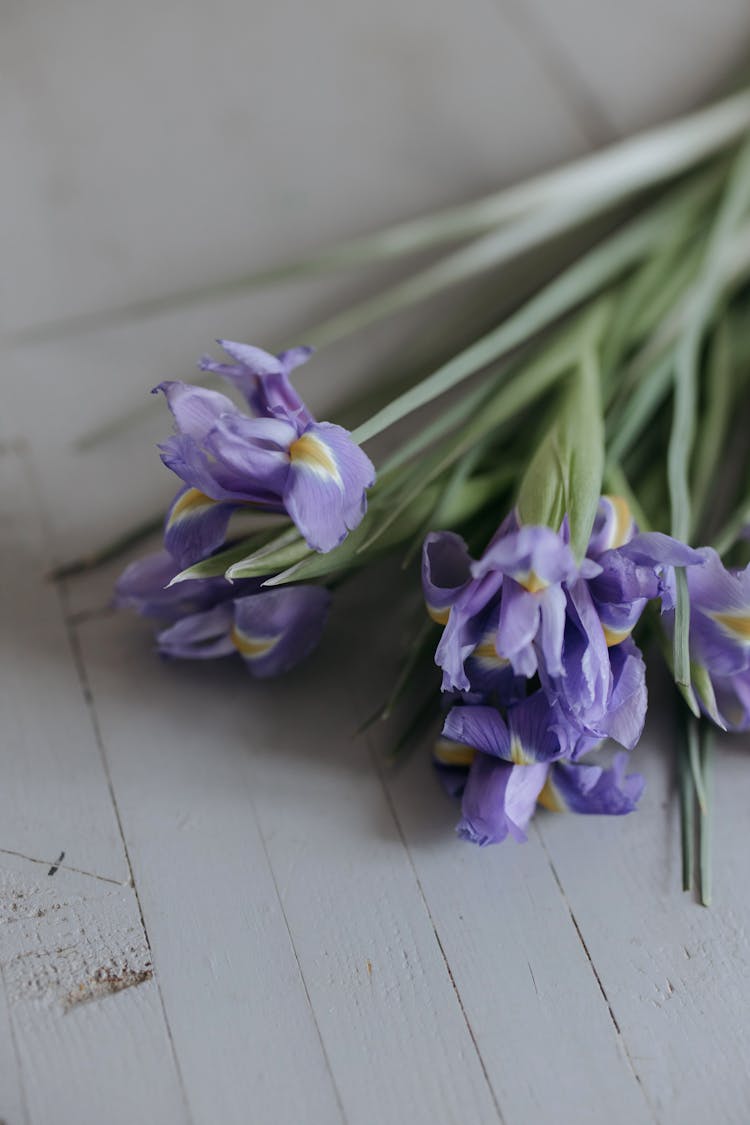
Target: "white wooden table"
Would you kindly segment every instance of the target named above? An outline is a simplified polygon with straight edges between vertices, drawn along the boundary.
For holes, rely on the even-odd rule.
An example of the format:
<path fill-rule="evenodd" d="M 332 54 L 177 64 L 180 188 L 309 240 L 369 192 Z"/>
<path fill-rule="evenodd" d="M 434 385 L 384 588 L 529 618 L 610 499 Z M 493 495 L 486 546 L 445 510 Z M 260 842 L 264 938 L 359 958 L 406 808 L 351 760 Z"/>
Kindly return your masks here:
<path fill-rule="evenodd" d="M 388 638 L 345 612 L 335 617 L 318 659 L 286 681 L 253 685 L 239 667 L 162 665 L 152 656 L 147 626 L 107 609 L 114 568 L 57 587 L 43 580 L 52 562 L 94 547 L 167 501 L 173 485 L 150 448 L 168 424 L 158 404 L 146 423 L 84 454 L 72 444 L 83 430 L 137 404 L 159 378 L 184 375 L 217 334 L 264 343 L 287 338 L 332 291 L 329 283 L 109 317 L 107 311 L 241 273 L 342 235 L 486 190 L 697 103 L 742 55 L 750 38 L 747 0 L 613 0 L 315 1 L 191 0 L 6 0 L 0 7 L 0 323 L 2 342 L 0 781 L 0 1120 L 6 1125 L 272 1125 L 497 1123 L 747 1123 L 750 1119 L 750 857 L 750 745 L 722 748 L 716 775 L 716 905 L 708 912 L 679 891 L 679 840 L 667 729 L 652 729 L 636 759 L 649 784 L 639 815 L 618 821 L 541 815 L 527 845 L 475 850 L 452 836 L 456 810 L 437 787 L 425 752 L 394 773 L 381 766 L 383 738 L 351 739 L 390 675 Z M 367 366 L 353 348 L 340 348 L 310 371 L 305 389 L 318 405 Z"/>

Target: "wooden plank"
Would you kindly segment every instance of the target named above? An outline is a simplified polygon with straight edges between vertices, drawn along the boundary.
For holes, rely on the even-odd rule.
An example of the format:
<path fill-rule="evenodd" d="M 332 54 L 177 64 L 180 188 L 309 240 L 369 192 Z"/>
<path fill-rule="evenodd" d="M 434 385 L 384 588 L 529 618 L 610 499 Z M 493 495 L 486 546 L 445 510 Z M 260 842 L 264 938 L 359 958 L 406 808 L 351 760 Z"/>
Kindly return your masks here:
<path fill-rule="evenodd" d="M 0 451 L 0 516 L 3 528 L 3 548 L 0 566 L 0 707 L 3 717 L 5 763 L 0 791 L 0 848 L 50 863 L 64 851 L 66 866 L 124 882 L 130 877 L 108 785 L 55 589 L 44 578 L 50 555 L 49 538 L 36 510 L 35 487 L 29 463 L 20 445 L 7 441 Z"/>
<path fill-rule="evenodd" d="M 253 811 L 254 792 L 249 759 L 253 714 L 243 681 L 235 683 L 225 667 L 168 667 L 154 660 L 144 625 L 120 618 L 92 621 L 81 628 L 83 644 L 141 900 L 147 921 L 175 1043 L 196 1125 L 238 1122 L 316 1122 L 341 1120 L 337 1097 Z"/>
<path fill-rule="evenodd" d="M 499 847 L 479 849 L 457 839 L 453 830 L 459 811 L 458 803 L 444 795 L 431 766 L 428 746 L 418 742 L 396 769 L 385 764 L 397 732 L 392 724 L 371 727 L 369 738 L 388 794 L 467 1019 L 507 1125 L 521 1125 L 532 1120 L 599 1123 L 603 1120 L 629 1125 L 653 1120 L 619 1033 L 615 1027 L 544 850 L 534 832 L 522 847 L 509 841 Z M 360 714 L 369 715 L 393 682 L 401 626 L 396 620 L 384 625 L 382 600 L 390 582 L 382 572 L 379 581 L 360 585 L 357 611 L 347 615 L 354 624 L 349 642 L 354 649 L 356 635 L 367 637 L 367 657 L 351 667 L 350 690 L 361 699 Z M 587 1081 L 582 1081 L 581 1062 L 586 1059 Z M 435 709 L 441 707 L 436 684 Z"/>
<path fill-rule="evenodd" d="M 322 1103 L 327 1075 L 310 1013 L 303 1010 L 300 970 L 347 1121 L 369 1123 L 376 1105 L 383 1120 L 497 1122 L 498 1115 L 412 871 L 363 745 L 351 742 L 352 712 L 339 702 L 330 662 L 335 636 L 317 665 L 276 684 L 253 684 L 239 665 L 159 665 L 153 662 L 143 625 L 119 618 L 94 620 L 81 626 L 83 646 L 136 877 L 191 1104 L 198 1121 L 215 1121 L 219 1098 L 222 1121 L 245 1121 L 250 1099 L 256 1121 L 331 1120 L 334 1112 Z"/>
<path fill-rule="evenodd" d="M 32 1125 L 59 1125 L 63 1122 L 97 1125 L 104 1121 L 119 1125 L 151 1119 L 167 1125 L 184 1125 L 188 1120 L 147 945 L 133 889 L 59 868 L 52 877 L 45 868 L 16 857 L 0 857 L 0 963 Z M 9 1112 L 9 1125 L 25 1119 L 20 1111 Z M 3 1085 L 3 1098 L 13 1091 L 13 1074 Z"/>
<path fill-rule="evenodd" d="M 709 911 L 681 892 L 677 802 L 670 759 L 673 735 L 665 715 L 656 720 L 634 757 L 634 765 L 648 777 L 641 810 L 613 828 L 596 818 L 581 818 L 573 824 L 551 814 L 540 819 L 542 836 L 609 1003 L 658 1120 L 696 1125 L 711 1118 L 739 1125 L 750 1113 L 750 1080 L 747 1067 L 748 1035 L 746 1016 L 750 993 L 747 959 L 750 924 L 750 870 L 745 843 L 750 825 L 748 810 L 747 737 L 737 737 L 719 750 L 716 765 L 715 831 L 715 895 Z M 653 690 L 652 707 L 662 708 L 669 689 L 663 682 Z"/>
<path fill-rule="evenodd" d="M 14 1035 L 9 1008 L 6 998 L 4 983 L 0 972 L 0 1120 L 9 1125 L 28 1125 L 29 1120 L 22 1083 L 18 1045 Z"/>

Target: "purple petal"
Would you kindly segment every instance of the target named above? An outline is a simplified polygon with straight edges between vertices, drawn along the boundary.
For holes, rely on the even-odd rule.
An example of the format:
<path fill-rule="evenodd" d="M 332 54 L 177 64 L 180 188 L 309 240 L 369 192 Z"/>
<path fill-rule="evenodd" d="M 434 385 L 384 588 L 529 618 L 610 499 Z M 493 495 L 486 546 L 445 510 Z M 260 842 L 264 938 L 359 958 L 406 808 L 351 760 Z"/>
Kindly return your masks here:
<path fill-rule="evenodd" d="M 571 580 L 577 572 L 571 550 L 557 533 L 546 527 L 524 526 L 515 532 L 493 541 L 472 569 L 474 576 L 479 577 L 491 570 L 499 570 L 512 577 L 523 586 L 539 590 L 542 586 Z"/>
<path fill-rule="evenodd" d="M 667 535 L 656 532 L 638 533 L 634 538 L 619 549 L 620 553 L 638 565 L 651 567 L 661 565 L 690 567 L 703 564 L 703 553 Z"/>
<path fill-rule="evenodd" d="M 256 494 L 260 492 L 281 497 L 290 468 L 289 448 L 296 438 L 296 432 L 291 424 L 276 418 L 249 418 L 238 414 L 218 419 L 206 440 L 206 447 L 212 456 L 228 470 L 232 478 L 242 482 L 243 490 Z"/>
<path fill-rule="evenodd" d="M 646 668 L 640 651 L 631 639 L 609 650 L 613 677 L 613 686 L 607 710 L 599 726 L 600 732 L 630 750 L 636 746 L 641 736 L 646 716 L 648 700 L 646 682 Z"/>
<path fill-rule="evenodd" d="M 561 756 L 564 749 L 554 728 L 550 706 L 545 694 L 541 691 L 537 691 L 525 699 L 510 707 L 508 711 L 508 720 L 510 731 L 510 757 L 517 764 L 528 765 L 538 762 L 548 762 Z"/>
<path fill-rule="evenodd" d="M 186 659 L 210 659 L 231 655 L 235 649 L 230 637 L 233 620 L 233 608 L 230 602 L 204 612 L 187 616 L 157 635 L 157 647 L 160 654 L 166 657 Z"/>
<path fill-rule="evenodd" d="M 561 586 L 550 586 L 539 594 L 541 623 L 538 638 L 548 673 L 555 677 L 564 674 L 562 655 L 566 616 L 566 596 Z"/>
<path fill-rule="evenodd" d="M 166 548 L 182 569 L 207 557 L 224 543 L 228 525 L 237 504 L 215 502 L 196 489 L 188 487 L 179 491 L 166 516 L 164 539 Z"/>
<path fill-rule="evenodd" d="M 442 732 L 445 738 L 471 747 L 484 753 L 511 761 L 510 735 L 506 724 L 499 713 L 494 707 L 484 706 L 457 706 L 452 708 L 446 717 Z"/>
<path fill-rule="evenodd" d="M 691 609 L 690 643 L 694 659 L 707 668 L 712 675 L 725 676 L 743 672 L 750 666 L 750 566 L 733 573 L 725 568 L 716 552 L 709 547 L 700 551 L 705 565 L 690 568 L 687 572 Z"/>
<path fill-rule="evenodd" d="M 301 585 L 275 588 L 236 600 L 234 604 L 234 627 L 232 631 L 232 642 L 254 676 L 266 678 L 284 673 L 306 658 L 318 644 L 322 635 L 331 601 L 330 592 L 321 586 Z"/>
<path fill-rule="evenodd" d="M 133 609 L 142 616 L 171 620 L 209 608 L 222 601 L 237 596 L 237 586 L 220 577 L 188 580 L 169 587 L 171 581 L 181 568 L 167 551 L 161 551 L 135 561 L 128 566 L 118 579 L 115 587 L 114 604 L 119 607 Z"/>
<path fill-rule="evenodd" d="M 190 436 L 198 441 L 202 441 L 216 421 L 222 414 L 234 415 L 238 414 L 237 408 L 231 400 L 221 393 L 180 381 L 163 381 L 151 393 L 163 392 L 178 428 L 179 432 Z"/>
<path fill-rule="evenodd" d="M 331 551 L 361 522 L 366 510 L 366 489 L 374 483 L 375 473 L 371 462 L 344 428 L 327 423 L 309 425 L 303 434 L 290 448 L 291 464 L 283 499 L 288 512 L 311 548 L 321 552 Z"/>
<path fill-rule="evenodd" d="M 453 532 L 431 532 L 425 537 L 422 553 L 422 582 L 424 595 L 430 616 L 439 623 L 443 624 L 447 622 L 449 610 L 456 600 L 460 592 L 471 578 L 470 568 L 471 560 L 465 541 Z"/>
<path fill-rule="evenodd" d="M 552 766 L 548 781 L 539 802 L 557 811 L 567 810 L 583 814 L 623 815 L 634 810 L 644 788 L 644 779 L 638 774 L 624 775 L 628 757 L 626 753 L 619 753 L 614 757 L 611 769 L 604 769 L 598 766 L 558 762 Z"/>
<path fill-rule="evenodd" d="M 525 590 L 514 581 L 508 579 L 503 585 L 497 641 L 497 648 L 500 655 L 510 660 L 516 675 L 532 676 L 537 671 L 537 659 L 532 646 L 538 630 L 540 619 L 540 602 L 536 595 Z"/>
<path fill-rule="evenodd" d="M 526 839 L 526 830 L 535 810 L 537 796 L 543 788 L 548 770 L 546 765 L 517 766 L 484 754 L 478 754 L 470 768 L 462 801 L 462 817 L 457 827 L 459 836 L 481 846 L 501 842 L 510 834 L 519 842 Z"/>
<path fill-rule="evenodd" d="M 587 551 L 588 558 L 598 559 L 603 552 L 620 547 L 631 540 L 636 531 L 636 526 L 628 505 L 624 498 L 617 496 L 601 496 Z"/>

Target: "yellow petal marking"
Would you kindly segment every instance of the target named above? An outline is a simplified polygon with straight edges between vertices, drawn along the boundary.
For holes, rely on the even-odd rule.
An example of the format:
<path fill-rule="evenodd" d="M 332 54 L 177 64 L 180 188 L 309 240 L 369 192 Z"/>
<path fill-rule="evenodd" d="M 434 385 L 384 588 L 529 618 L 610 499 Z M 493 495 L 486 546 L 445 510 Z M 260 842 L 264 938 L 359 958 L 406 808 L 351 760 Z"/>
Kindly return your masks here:
<path fill-rule="evenodd" d="M 436 623 L 440 625 L 445 625 L 448 621 L 450 613 L 450 607 L 446 607 L 442 609 L 427 604 L 427 611 L 430 618 Z"/>
<path fill-rule="evenodd" d="M 235 626 L 230 633 L 231 640 L 238 652 L 245 658 L 254 659 L 266 655 L 279 641 L 280 637 L 264 638 L 251 636 L 242 632 Z"/>
<path fill-rule="evenodd" d="M 477 752 L 473 747 L 446 739 L 438 739 L 433 749 L 433 756 L 439 763 L 449 766 L 470 766 L 473 762 Z"/>
<path fill-rule="evenodd" d="M 535 763 L 536 759 L 527 753 L 516 734 L 511 737 L 510 744 L 510 752 L 512 763 L 519 765 L 530 765 Z"/>
<path fill-rule="evenodd" d="M 614 509 L 615 521 L 609 547 L 614 550 L 627 542 L 632 525 L 632 514 L 626 499 L 616 495 L 605 495 L 604 499 L 608 501 Z"/>
<path fill-rule="evenodd" d="M 566 806 L 550 779 L 549 776 L 537 798 L 538 803 L 549 810 L 555 812 L 559 812 L 566 811 Z"/>
<path fill-rule="evenodd" d="M 213 500 L 197 489 L 193 488 L 189 488 L 180 498 L 175 504 L 169 517 L 169 524 L 170 526 L 181 519 L 191 516 L 199 508 L 213 505 L 218 502 Z"/>
<path fill-rule="evenodd" d="M 602 625 L 604 636 L 608 647 L 613 647 L 619 644 L 631 635 L 632 629 L 618 630 L 611 629 L 605 625 Z"/>
<path fill-rule="evenodd" d="M 716 613 L 710 614 L 722 628 L 732 636 L 744 642 L 750 643 L 750 614 Z"/>
<path fill-rule="evenodd" d="M 489 663 L 497 667 L 505 667 L 510 663 L 508 659 L 502 657 L 497 653 L 494 633 L 488 632 L 480 643 L 475 649 L 472 656 L 486 663 Z"/>
<path fill-rule="evenodd" d="M 325 444 L 311 434 L 304 434 L 292 443 L 289 449 L 290 459 L 293 464 L 300 463 L 319 474 L 332 478 L 340 483 L 340 476 L 336 464 Z"/>
<path fill-rule="evenodd" d="M 516 581 L 530 593 L 535 593 L 543 591 L 549 586 L 549 582 L 541 578 L 532 570 L 525 574 L 519 574 L 513 575 Z"/>

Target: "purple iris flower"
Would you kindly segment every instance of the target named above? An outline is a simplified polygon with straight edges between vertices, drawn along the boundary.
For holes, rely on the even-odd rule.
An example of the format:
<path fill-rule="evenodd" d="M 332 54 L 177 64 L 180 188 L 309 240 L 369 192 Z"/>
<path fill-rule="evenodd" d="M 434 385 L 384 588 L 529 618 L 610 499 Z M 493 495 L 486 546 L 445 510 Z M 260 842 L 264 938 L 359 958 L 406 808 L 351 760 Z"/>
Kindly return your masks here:
<path fill-rule="evenodd" d="M 185 617 L 157 635 L 157 649 L 165 657 L 184 659 L 208 659 L 239 654 L 254 677 L 265 678 L 285 673 L 308 656 L 320 642 L 331 598 L 330 593 L 323 587 L 307 585 L 281 587 L 234 599 L 208 610 Z"/>
<path fill-rule="evenodd" d="M 311 548 L 324 553 L 333 549 L 361 522 L 366 510 L 366 491 L 375 481 L 373 464 L 344 428 L 327 422 L 318 423 L 290 384 L 288 372 L 308 358 L 310 349 L 299 348 L 274 356 L 250 345 L 219 341 L 235 363 L 225 365 L 203 358 L 201 368 L 216 372 L 233 382 L 246 397 L 253 415 L 241 412 L 225 394 L 177 381 L 163 382 L 155 390 L 164 392 L 176 423 L 177 432 L 160 446 L 163 462 L 185 482 L 168 512 L 165 534 L 166 547 L 184 567 L 211 553 L 223 542 L 230 517 L 240 505 L 289 515 Z"/>
<path fill-rule="evenodd" d="M 231 583 L 222 577 L 187 580 L 170 586 L 180 568 L 168 551 L 159 551 L 130 563 L 117 580 L 113 601 L 115 607 L 132 609 L 141 616 L 173 622 L 184 616 L 211 608 L 220 603 L 261 588 L 262 579 L 244 579 Z"/>
<path fill-rule="evenodd" d="M 189 659 L 210 659 L 239 653 L 254 676 L 263 677 L 281 674 L 303 660 L 317 645 L 322 634 L 331 600 L 330 593 L 323 587 L 308 585 L 261 589 L 262 579 L 248 579 L 231 583 L 222 577 L 188 580 L 169 586 L 179 569 L 173 557 L 166 552 L 159 552 L 130 564 L 117 581 L 114 601 L 117 606 L 130 608 L 144 616 L 172 623 L 156 635 L 157 650 L 166 657 Z"/>
<path fill-rule="evenodd" d="M 630 749 L 640 737 L 646 711 L 645 669 L 639 651 L 628 639 L 649 599 L 661 597 L 664 609 L 673 605 L 674 566 L 690 566 L 703 561 L 699 553 L 661 534 L 638 534 L 627 504 L 618 497 L 602 497 L 586 557 L 577 566 L 568 543 L 567 523 L 557 533 L 546 527 L 520 526 L 513 514 L 504 522 L 479 561 L 472 561 L 464 542 L 453 533 L 430 533 L 423 549 L 423 586 L 430 615 L 445 626 L 435 657 L 443 672 L 443 690 L 492 690 L 506 705 L 525 693 L 517 685 L 537 675 L 552 709 L 552 720 L 569 757 L 579 755 L 578 739 L 611 737 Z"/>
<path fill-rule="evenodd" d="M 694 687 L 707 714 L 726 729 L 743 730 L 750 726 L 750 565 L 743 570 L 726 569 L 713 548 L 701 548 L 700 553 L 704 565 L 688 569 L 687 578 L 691 609 L 690 620 L 690 640 L 691 660 L 698 675 L 694 674 Z"/>
<path fill-rule="evenodd" d="M 494 708 L 483 706 L 456 706 L 448 714 L 441 741 L 436 748 L 436 758 L 443 770 L 450 770 L 454 792 L 461 792 L 460 779 L 463 775 L 462 814 L 457 830 L 462 837 L 480 845 L 501 842 L 508 835 L 522 842 L 537 803 L 557 811 L 568 810 L 581 813 L 618 815 L 633 811 L 644 787 L 640 775 L 624 776 L 627 754 L 617 754 L 610 769 L 563 759 L 565 747 L 555 732 L 547 700 L 540 690 L 508 709 L 507 723 Z M 578 752 L 591 748 L 591 740 L 583 739 Z"/>

